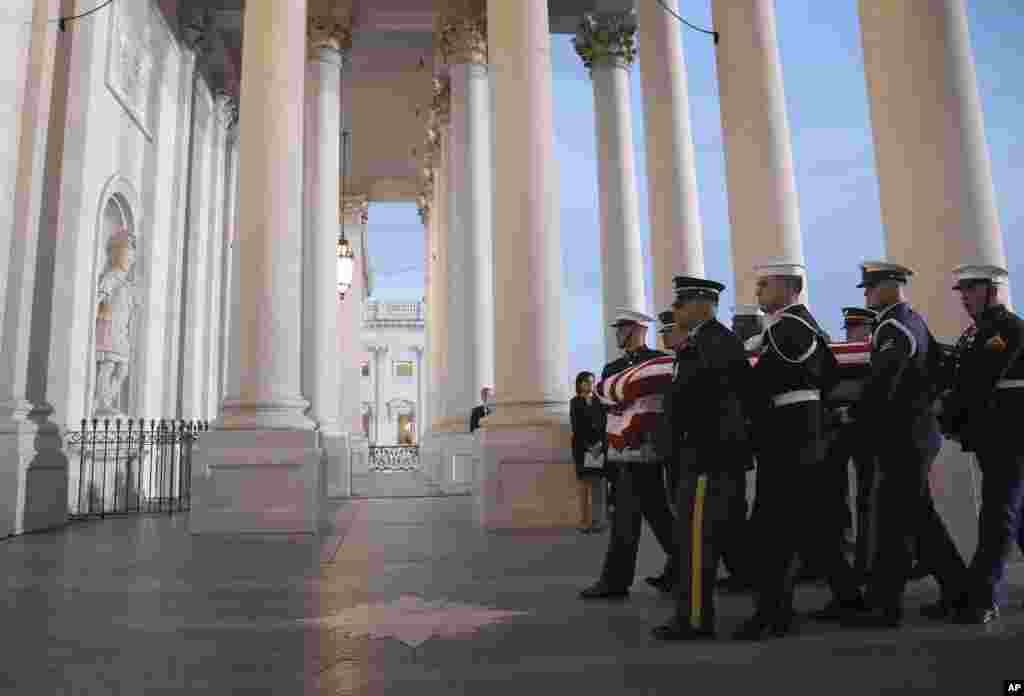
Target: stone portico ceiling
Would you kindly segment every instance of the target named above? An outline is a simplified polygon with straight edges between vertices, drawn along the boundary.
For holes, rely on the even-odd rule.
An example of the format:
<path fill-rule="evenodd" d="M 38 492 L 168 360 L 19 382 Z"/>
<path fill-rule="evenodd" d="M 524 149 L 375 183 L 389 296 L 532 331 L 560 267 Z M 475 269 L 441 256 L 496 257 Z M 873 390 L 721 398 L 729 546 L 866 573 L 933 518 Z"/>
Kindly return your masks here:
<path fill-rule="evenodd" d="M 350 192 L 366 194 L 373 201 L 413 201 L 419 191 L 419 156 L 424 138 L 425 116 L 416 112 L 431 100 L 431 76 L 435 69 L 434 27 L 439 12 L 459 3 L 443 0 L 308 0 L 310 16 L 352 17 L 353 40 L 349 65 L 345 73 L 344 112 L 347 127 L 352 131 Z M 179 0 L 176 7 L 172 1 L 160 0 L 166 14 L 184 18 L 204 11 L 214 30 L 215 42 L 223 50 L 213 51 L 209 60 L 215 64 L 206 72 L 216 80 L 219 76 L 236 74 L 241 62 L 243 0 Z M 634 5 L 634 0 L 549 0 L 551 32 L 565 34 L 574 32 L 583 12 L 624 10 Z"/>

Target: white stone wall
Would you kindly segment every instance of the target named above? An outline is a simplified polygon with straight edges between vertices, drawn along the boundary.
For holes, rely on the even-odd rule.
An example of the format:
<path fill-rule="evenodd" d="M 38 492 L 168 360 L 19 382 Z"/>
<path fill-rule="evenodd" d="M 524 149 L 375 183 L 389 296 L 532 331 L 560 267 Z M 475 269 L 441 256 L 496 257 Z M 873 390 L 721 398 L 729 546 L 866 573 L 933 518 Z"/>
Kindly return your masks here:
<path fill-rule="evenodd" d="M 396 303 L 371 301 L 366 304 L 361 342 L 366 350 L 364 360 L 369 362 L 369 376 L 361 376 L 361 404 L 371 404 L 374 411 L 369 435 L 371 443 L 379 445 L 398 445 L 399 413 L 412 412 L 414 424 L 414 441 L 418 442 L 425 426 L 421 420 L 420 398 L 420 380 L 426 378 L 421 355 L 424 345 L 423 305 L 417 302 Z M 412 377 L 396 377 L 395 372 L 396 362 L 412 362 Z M 374 359 L 380 360 L 380 402 L 377 404 Z M 386 347 L 383 352 L 376 353 L 371 349 L 375 347 Z"/>
<path fill-rule="evenodd" d="M 117 3 L 61 36 L 59 48 L 55 94 L 56 123 L 63 121 L 64 137 L 51 146 L 49 161 L 61 165 L 60 187 L 47 198 L 54 261 L 53 314 L 54 341 L 49 360 L 47 395 L 58 423 L 76 428 L 80 418 L 92 416 L 95 375 L 93 348 L 96 309 L 95 288 L 105 260 L 104 206 L 112 195 L 128 212 L 128 224 L 138 241 L 135 270 L 139 302 L 135 320 L 130 415 L 151 418 L 177 416 L 182 250 L 186 226 L 191 226 L 189 258 L 189 313 L 186 317 L 186 402 L 182 417 L 207 418 L 215 416 L 211 393 L 220 320 L 215 316 L 222 273 L 218 272 L 221 232 L 226 166 L 224 151 L 226 120 L 217 115 L 209 89 L 201 79 L 196 90 L 197 143 L 191 164 L 195 168 L 190 216 L 185 217 L 193 70 L 191 51 L 180 45 L 162 13 L 148 0 Z"/>

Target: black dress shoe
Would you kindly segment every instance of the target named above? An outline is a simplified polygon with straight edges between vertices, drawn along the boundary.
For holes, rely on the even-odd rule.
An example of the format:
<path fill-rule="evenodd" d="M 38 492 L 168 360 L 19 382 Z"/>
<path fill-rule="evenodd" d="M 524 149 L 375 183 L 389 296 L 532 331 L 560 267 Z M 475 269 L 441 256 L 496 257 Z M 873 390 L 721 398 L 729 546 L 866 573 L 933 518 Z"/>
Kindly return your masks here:
<path fill-rule="evenodd" d="M 664 575 L 654 576 L 645 578 L 645 582 L 656 589 L 663 593 L 671 593 L 674 587 L 674 584 L 668 576 Z"/>
<path fill-rule="evenodd" d="M 956 613 L 965 608 L 963 601 L 961 601 L 943 598 L 933 603 L 921 607 L 920 612 L 921 615 L 933 621 L 945 621 L 953 619 Z"/>
<path fill-rule="evenodd" d="M 664 641 L 687 641 L 714 640 L 716 636 L 714 630 L 704 629 L 696 629 L 685 623 L 680 622 L 676 617 L 664 624 L 656 627 L 651 630 L 652 636 L 656 639 Z"/>
<path fill-rule="evenodd" d="M 980 608 L 974 607 L 967 607 L 957 610 L 953 617 L 953 621 L 958 624 L 967 625 L 985 625 L 998 619 L 1000 615 L 999 609 L 994 606 Z"/>
<path fill-rule="evenodd" d="M 608 586 L 601 582 L 590 587 L 583 589 L 578 595 L 583 599 L 622 599 L 628 597 L 629 593 L 629 589 L 616 589 Z"/>
<path fill-rule="evenodd" d="M 810 613 L 811 618 L 817 621 L 828 622 L 838 622 L 843 620 L 846 616 L 867 612 L 871 609 L 859 594 L 855 599 L 843 600 L 834 599 L 828 602 L 823 608 Z"/>
<path fill-rule="evenodd" d="M 777 617 L 773 617 L 763 614 L 756 613 L 745 621 L 733 634 L 733 639 L 740 641 L 758 641 L 783 637 L 793 631 L 793 617 L 792 613 Z"/>
<path fill-rule="evenodd" d="M 872 608 L 867 611 L 849 614 L 840 619 L 840 625 L 846 628 L 878 628 L 893 629 L 902 627 L 902 610 L 898 608 L 889 607 L 885 608 Z"/>

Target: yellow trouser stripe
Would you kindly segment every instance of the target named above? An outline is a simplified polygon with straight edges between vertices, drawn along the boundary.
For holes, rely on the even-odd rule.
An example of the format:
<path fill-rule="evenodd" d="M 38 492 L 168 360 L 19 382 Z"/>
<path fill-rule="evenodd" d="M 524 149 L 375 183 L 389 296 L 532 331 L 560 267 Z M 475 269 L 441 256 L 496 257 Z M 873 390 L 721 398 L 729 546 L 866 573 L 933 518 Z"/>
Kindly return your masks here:
<path fill-rule="evenodd" d="M 707 475 L 700 475 L 697 480 L 693 506 L 691 552 L 691 626 L 699 629 L 702 616 L 702 551 L 704 503 L 707 480 Z"/>

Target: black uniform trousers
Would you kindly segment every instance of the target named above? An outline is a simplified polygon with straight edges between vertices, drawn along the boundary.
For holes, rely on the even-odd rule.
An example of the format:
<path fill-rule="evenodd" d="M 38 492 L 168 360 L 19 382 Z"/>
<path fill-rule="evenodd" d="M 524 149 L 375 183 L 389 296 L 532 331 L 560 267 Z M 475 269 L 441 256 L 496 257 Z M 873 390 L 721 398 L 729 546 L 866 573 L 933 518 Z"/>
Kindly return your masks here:
<path fill-rule="evenodd" d="M 792 613 L 797 553 L 806 552 L 826 576 L 836 597 L 844 601 L 853 599 L 859 593 L 856 578 L 837 544 L 838 516 L 834 506 L 835 495 L 823 495 L 821 491 L 835 486 L 835 477 L 825 470 L 820 427 L 820 402 L 813 401 L 772 408 L 764 417 L 767 422 L 758 427 L 760 433 L 755 513 L 752 519 L 758 536 L 757 569 L 757 613 L 763 616 L 776 617 Z"/>
<path fill-rule="evenodd" d="M 825 470 L 836 479 L 828 489 L 835 494 L 835 508 L 838 513 L 837 545 L 843 546 L 846 529 L 855 529 L 855 556 L 854 567 L 860 577 L 869 572 L 875 548 L 877 529 L 875 521 L 876 464 L 874 455 L 859 436 L 856 428 L 847 425 L 838 427 L 831 435 L 825 458 Z M 849 476 L 848 467 L 851 460 L 855 470 L 856 490 L 854 499 L 855 517 L 851 512 L 849 500 Z"/>
<path fill-rule="evenodd" d="M 1002 605 L 1006 599 L 1006 565 L 1015 544 L 1024 541 L 1024 528 L 1021 521 L 1024 502 L 1024 453 L 1006 452 L 995 447 L 977 452 L 977 458 L 982 474 L 982 499 L 979 519 L 978 546 L 969 568 L 968 600 L 972 606 L 983 609 Z"/>
<path fill-rule="evenodd" d="M 637 556 L 642 528 L 642 519 L 646 519 L 660 545 L 668 557 L 665 570 L 669 577 L 675 577 L 675 551 L 673 539 L 674 518 L 669 508 L 665 489 L 662 464 L 653 454 L 653 449 L 648 447 L 652 454 L 646 461 L 617 462 L 616 501 L 611 523 L 610 537 L 600 581 L 612 590 L 628 590 L 635 579 Z"/>
<path fill-rule="evenodd" d="M 677 621 L 698 630 L 715 631 L 715 588 L 718 566 L 728 548 L 735 546 L 734 503 L 738 491 L 743 489 L 746 475 L 743 470 L 700 473 L 691 467 L 679 472 L 676 498 L 677 514 L 676 527 L 677 559 L 679 573 L 675 587 Z"/>
<path fill-rule="evenodd" d="M 878 547 L 868 587 L 868 602 L 877 608 L 898 609 L 911 571 L 916 546 L 919 562 L 926 564 L 938 582 L 944 599 L 957 600 L 966 588 L 966 567 L 943 521 L 935 508 L 929 485 L 929 472 L 941 446 L 941 439 L 936 438 L 934 442 L 916 442 L 909 438 L 888 438 L 880 440 L 885 446 L 878 454 L 878 469 L 880 477 L 878 492 Z"/>

